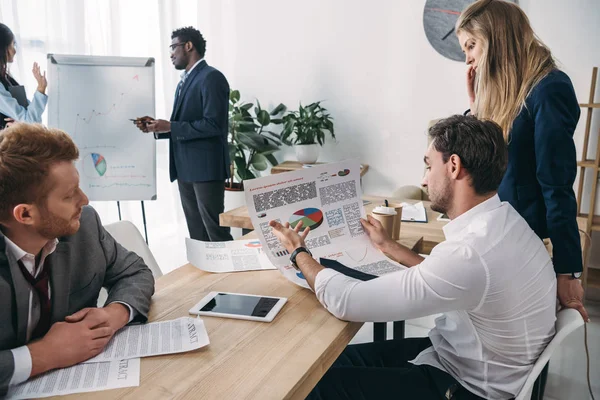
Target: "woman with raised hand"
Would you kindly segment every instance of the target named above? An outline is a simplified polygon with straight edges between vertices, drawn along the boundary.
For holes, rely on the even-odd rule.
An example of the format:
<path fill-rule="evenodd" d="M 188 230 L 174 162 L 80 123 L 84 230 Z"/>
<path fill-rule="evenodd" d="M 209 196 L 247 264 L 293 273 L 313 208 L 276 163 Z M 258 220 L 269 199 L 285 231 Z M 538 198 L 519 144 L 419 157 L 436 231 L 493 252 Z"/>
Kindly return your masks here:
<path fill-rule="evenodd" d="M 573 136 L 580 114 L 580 108 L 569 76 L 558 69 L 550 50 L 534 33 L 526 15 L 516 4 L 500 0 L 479 0 L 466 8 L 461 14 L 456 25 L 456 32 L 466 57 L 467 69 L 467 87 L 472 114 L 481 119 L 491 119 L 502 127 L 509 149 L 508 167 L 498 191 L 501 200 L 509 202 L 521 215 L 541 239 L 550 238 L 553 246 L 553 261 L 557 279 L 558 297 L 562 306 L 577 309 L 587 322 L 588 315 L 583 305 L 583 289 L 581 284 L 582 258 L 580 240 L 576 218 L 577 208 L 573 186 L 577 171 L 575 146 Z"/>
<path fill-rule="evenodd" d="M 42 115 L 47 103 L 47 97 L 45 93 L 47 86 L 46 74 L 41 72 L 38 64 L 34 63 L 32 72 L 38 84 L 37 90 L 30 103 L 26 98 L 21 98 L 21 105 L 17 98 L 13 97 L 14 92 L 11 92 L 11 88 L 19 87 L 18 83 L 9 73 L 8 68 L 8 64 L 13 62 L 16 52 L 16 46 L 14 34 L 6 25 L 0 23 L 0 128 L 1 129 L 14 121 L 33 122 L 40 123 Z"/>

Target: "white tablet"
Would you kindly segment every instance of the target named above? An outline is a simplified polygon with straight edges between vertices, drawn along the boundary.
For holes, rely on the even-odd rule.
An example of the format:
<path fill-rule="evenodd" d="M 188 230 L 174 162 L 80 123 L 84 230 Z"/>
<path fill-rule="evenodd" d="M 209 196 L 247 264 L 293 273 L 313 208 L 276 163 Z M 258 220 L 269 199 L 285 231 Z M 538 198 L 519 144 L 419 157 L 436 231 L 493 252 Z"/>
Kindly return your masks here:
<path fill-rule="evenodd" d="M 211 292 L 190 309 L 189 313 L 198 315 L 224 317 L 265 322 L 271 322 L 281 309 L 287 300 L 286 298 L 261 296 L 255 295 L 234 293 L 218 292 Z"/>

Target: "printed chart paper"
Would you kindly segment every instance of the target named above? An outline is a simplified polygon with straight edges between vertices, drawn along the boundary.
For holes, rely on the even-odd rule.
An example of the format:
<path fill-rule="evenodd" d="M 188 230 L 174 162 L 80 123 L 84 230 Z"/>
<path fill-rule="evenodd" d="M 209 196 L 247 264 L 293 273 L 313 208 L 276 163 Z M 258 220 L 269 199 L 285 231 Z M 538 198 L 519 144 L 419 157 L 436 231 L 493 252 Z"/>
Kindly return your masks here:
<path fill-rule="evenodd" d="M 139 386 L 140 376 L 140 358 L 97 363 L 84 363 L 75 365 L 71 367 L 55 370 L 45 373 L 18 385 L 10 387 L 6 399 L 12 400 L 23 399 L 40 398 L 53 396 L 96 391 L 128 387 Z"/>
<path fill-rule="evenodd" d="M 259 270 L 272 270 L 277 268 L 271 262 L 263 250 L 262 245 L 258 239 L 242 240 L 237 240 L 222 242 L 207 242 L 186 238 L 187 259 L 194 266 L 202 270 L 215 273 L 232 272 Z"/>
<path fill-rule="evenodd" d="M 84 363 L 94 363 L 132 358 L 153 356 L 191 351 L 200 348 L 209 344 L 209 339 L 202 319 L 198 318 L 183 317 L 174 320 L 127 326 L 116 333 L 102 353 Z"/>
<path fill-rule="evenodd" d="M 265 253 L 276 267 L 291 281 L 303 287 L 309 287 L 302 273 L 292 267 L 289 260 L 290 254 L 280 243 L 269 225 L 269 221 L 276 220 L 283 224 L 289 222 L 293 228 L 301 220 L 304 227 L 311 227 L 305 242 L 315 259 L 324 258 L 333 259 L 351 268 L 375 275 L 379 275 L 403 269 L 401 265 L 389 259 L 372 245 L 360 222 L 366 215 L 361 198 L 360 177 L 360 164 L 356 161 L 345 161 L 337 163 L 318 165 L 310 168 L 244 181 L 246 201 L 249 214 Z"/>

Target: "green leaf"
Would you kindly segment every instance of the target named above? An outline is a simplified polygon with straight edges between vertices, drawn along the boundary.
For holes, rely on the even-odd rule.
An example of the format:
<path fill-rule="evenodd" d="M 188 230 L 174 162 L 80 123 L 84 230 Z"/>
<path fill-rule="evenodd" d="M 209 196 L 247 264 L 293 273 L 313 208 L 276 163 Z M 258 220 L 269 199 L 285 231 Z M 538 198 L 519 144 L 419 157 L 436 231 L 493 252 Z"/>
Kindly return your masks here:
<path fill-rule="evenodd" d="M 285 112 L 287 108 L 284 104 L 281 103 L 271 111 L 271 115 L 274 116 L 280 113 Z"/>
<path fill-rule="evenodd" d="M 258 121 L 260 125 L 265 126 L 269 125 L 271 121 L 269 113 L 265 110 L 261 110 L 257 115 L 257 121 Z"/>
<path fill-rule="evenodd" d="M 229 153 L 231 161 L 235 159 L 235 156 L 238 150 L 237 146 L 233 144 L 228 144 Z"/>
<path fill-rule="evenodd" d="M 236 156 L 235 159 L 236 175 L 240 180 L 251 179 L 255 178 L 255 177 L 252 173 L 247 167 L 245 158 L 240 156 Z"/>
<path fill-rule="evenodd" d="M 261 154 L 258 153 L 254 154 L 251 160 L 251 163 L 252 167 L 259 171 L 263 171 L 267 169 L 268 165 L 268 161 L 266 157 Z"/>
<path fill-rule="evenodd" d="M 247 103 L 240 106 L 240 108 L 244 110 L 246 110 L 246 111 L 251 109 L 253 105 L 252 103 Z"/>
<path fill-rule="evenodd" d="M 258 152 L 269 151 L 274 150 L 275 151 L 279 149 L 279 147 L 269 142 L 266 137 L 256 134 L 257 133 L 240 132 L 237 137 L 239 142 L 245 145 L 250 149 Z"/>
<path fill-rule="evenodd" d="M 232 90 L 230 93 L 230 101 L 234 103 L 237 103 L 240 99 L 240 94 L 239 90 Z"/>
<path fill-rule="evenodd" d="M 278 124 L 276 125 L 283 123 L 284 120 L 282 119 L 274 119 L 272 118 L 270 122 L 273 124 Z"/>
<path fill-rule="evenodd" d="M 271 154 L 266 154 L 265 156 L 271 164 L 273 166 L 279 165 L 278 164 L 278 162 L 276 158 Z"/>
<path fill-rule="evenodd" d="M 252 123 L 250 124 L 245 122 L 241 122 L 238 124 L 237 131 L 239 132 L 249 133 L 253 133 L 260 127 Z"/>

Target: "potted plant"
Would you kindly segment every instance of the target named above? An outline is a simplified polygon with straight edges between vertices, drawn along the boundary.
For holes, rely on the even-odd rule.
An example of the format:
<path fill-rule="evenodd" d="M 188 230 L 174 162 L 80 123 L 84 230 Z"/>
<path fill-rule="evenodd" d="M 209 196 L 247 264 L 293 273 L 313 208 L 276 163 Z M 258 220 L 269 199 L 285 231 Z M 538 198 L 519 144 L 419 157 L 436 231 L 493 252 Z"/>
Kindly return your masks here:
<path fill-rule="evenodd" d="M 277 165 L 277 161 L 273 154 L 281 146 L 280 135 L 268 129 L 270 125 L 277 125 L 283 122 L 280 116 L 286 111 L 286 105 L 280 104 L 270 112 L 261 108 L 260 104 L 257 99 L 255 104 L 240 101 L 240 92 L 232 89 L 229 100 L 229 129 L 228 144 L 231 163 L 231 177 L 226 183 L 225 190 L 238 191 L 243 191 L 243 180 L 256 178 L 260 172 L 268 169 L 268 164 Z"/>
<path fill-rule="evenodd" d="M 281 133 L 281 141 L 288 145 L 295 145 L 296 156 L 298 161 L 307 164 L 311 164 L 317 161 L 319 154 L 319 147 L 324 144 L 326 133 L 328 133 L 335 139 L 333 122 L 332 118 L 325 108 L 321 106 L 320 102 L 316 102 L 304 107 L 300 104 L 299 110 L 290 112 L 283 117 L 283 129 Z"/>

